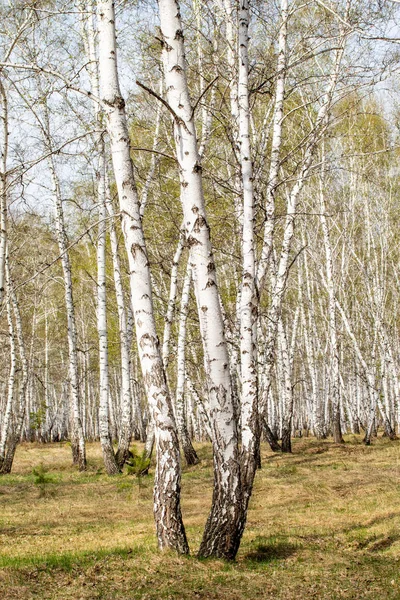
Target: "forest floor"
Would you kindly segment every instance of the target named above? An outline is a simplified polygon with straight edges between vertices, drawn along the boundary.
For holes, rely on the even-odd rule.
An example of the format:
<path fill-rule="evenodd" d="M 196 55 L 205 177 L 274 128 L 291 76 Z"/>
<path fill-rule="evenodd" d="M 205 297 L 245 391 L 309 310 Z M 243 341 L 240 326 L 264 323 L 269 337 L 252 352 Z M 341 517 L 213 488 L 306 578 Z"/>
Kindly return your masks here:
<path fill-rule="evenodd" d="M 80 474 L 72 467 L 69 444 L 25 444 L 18 448 L 13 474 L 0 478 L 0 598 L 4 600 L 52 599 L 63 600 L 165 600 L 322 599 L 400 599 L 400 442 L 377 439 L 371 447 L 364 447 L 359 436 L 348 436 L 343 447 L 311 438 L 294 440 L 292 455 L 272 454 L 265 445 L 262 449 L 263 468 L 258 472 L 244 537 L 236 562 L 230 563 L 219 560 L 199 560 L 195 557 L 210 504 L 212 487 L 211 448 L 207 444 L 197 446 L 201 464 L 184 469 L 182 491 L 183 515 L 192 552 L 191 558 L 157 552 L 152 515 L 152 476 L 139 480 L 134 476 L 123 474 L 112 478 L 104 475 L 99 444 L 88 444 L 88 471 Z"/>

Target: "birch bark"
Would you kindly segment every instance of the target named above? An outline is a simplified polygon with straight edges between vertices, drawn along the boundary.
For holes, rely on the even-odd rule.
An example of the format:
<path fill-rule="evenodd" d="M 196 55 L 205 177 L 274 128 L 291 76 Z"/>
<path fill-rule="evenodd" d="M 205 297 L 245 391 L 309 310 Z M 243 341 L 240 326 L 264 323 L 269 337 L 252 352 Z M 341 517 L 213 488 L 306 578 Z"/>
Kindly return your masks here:
<path fill-rule="evenodd" d="M 1 471 L 5 460 L 7 443 L 10 436 L 10 431 L 12 412 L 14 399 L 15 387 L 16 361 L 16 351 L 15 330 L 13 322 L 11 302 L 11 287 L 8 280 L 7 282 L 6 307 L 7 314 L 8 332 L 10 347 L 10 366 L 7 391 L 7 397 L 0 432 L 0 469 Z"/>
<path fill-rule="evenodd" d="M 106 470 L 109 475 L 117 474 L 119 469 L 114 452 L 110 427 L 110 413 L 109 409 L 110 391 L 108 357 L 107 310 L 106 265 L 106 251 L 107 187 L 105 146 L 102 133 L 97 133 L 95 139 L 95 146 L 98 153 L 98 163 L 97 174 L 98 186 L 97 190 L 98 212 L 99 221 L 97 247 L 97 326 L 99 342 L 99 432 L 103 458 Z M 82 24 L 82 31 L 87 59 L 91 90 L 95 97 L 99 99 L 99 86 L 98 65 L 91 2 L 83 2 L 81 6 Z M 97 103 L 93 103 L 93 120 L 100 130 L 102 123 L 102 117 L 101 108 Z M 83 17 L 86 11 L 88 13 L 87 18 Z"/>
<path fill-rule="evenodd" d="M 162 36 L 162 53 L 167 96 L 169 105 L 174 113 L 174 131 L 181 186 L 181 196 L 187 240 L 190 250 L 190 264 L 192 269 L 202 337 L 210 402 L 214 457 L 214 482 L 212 506 L 207 522 L 199 552 L 201 556 L 215 556 L 234 558 L 238 548 L 238 521 L 240 514 L 240 476 L 237 433 L 232 396 L 228 355 L 212 248 L 206 215 L 202 184 L 201 167 L 193 114 L 187 83 L 184 41 L 178 1 L 174 0 L 159 0 L 159 7 Z"/>
<path fill-rule="evenodd" d="M 29 367 L 25 347 L 22 325 L 22 321 L 18 303 L 9 269 L 8 258 L 6 255 L 6 276 L 9 286 L 11 300 L 15 321 L 15 336 L 17 341 L 21 363 L 22 377 L 19 388 L 18 402 L 15 408 L 15 429 L 8 436 L 6 454 L 0 455 L 0 473 L 6 474 L 11 472 L 16 449 L 21 437 L 26 410 L 27 396 L 27 391 L 29 376 Z M 15 340 L 13 349 L 11 350 L 15 352 Z"/>
<path fill-rule="evenodd" d="M 110 0 L 99 0 L 98 5 L 99 51 L 99 69 L 103 103 L 106 115 L 107 127 L 110 138 L 112 159 L 119 200 L 123 231 L 129 262 L 132 308 L 134 314 L 137 342 L 144 383 L 155 426 L 157 458 L 154 491 L 154 511 L 158 542 L 160 549 L 171 548 L 183 554 L 189 551 L 182 519 L 180 503 L 180 460 L 176 426 L 169 392 L 163 367 L 153 310 L 150 272 L 140 213 L 140 209 L 130 152 L 130 143 L 124 101 L 120 93 L 117 63 L 114 2 Z"/>
<path fill-rule="evenodd" d="M 297 203 L 311 168 L 312 162 L 320 136 L 326 124 L 326 120 L 331 106 L 339 75 L 340 65 L 344 50 L 345 38 L 343 38 L 338 49 L 335 54 L 335 58 L 326 88 L 323 100 L 314 125 L 307 142 L 304 152 L 304 159 L 296 182 L 289 195 L 287 207 L 287 214 L 284 229 L 283 239 L 278 263 L 273 272 L 272 297 L 268 315 L 268 321 L 265 352 L 265 359 L 266 363 L 265 374 L 267 381 L 266 385 L 268 389 L 274 359 L 275 341 L 290 265 L 290 254 L 294 232 Z"/>
<path fill-rule="evenodd" d="M 7 168 L 8 146 L 9 133 L 8 128 L 8 104 L 6 92 L 3 84 L 0 78 L 0 95 L 2 107 L 1 119 L 2 123 L 1 155 L 0 156 L 1 161 L 0 182 L 0 306 L 2 305 L 5 289 L 5 268 L 7 245 Z"/>
<path fill-rule="evenodd" d="M 109 476 L 119 473 L 119 468 L 115 457 L 110 430 L 109 399 L 110 392 L 108 358 L 107 311 L 106 274 L 106 222 L 107 214 L 105 161 L 103 148 L 100 147 L 98 174 L 98 186 L 99 220 L 97 250 L 97 325 L 99 341 L 99 429 L 104 465 Z"/>
<path fill-rule="evenodd" d="M 248 505 L 252 491 L 259 453 L 259 444 L 260 438 L 258 412 L 258 385 L 256 356 L 257 342 L 257 307 L 255 289 L 255 278 L 256 274 L 255 257 L 254 222 L 255 215 L 254 202 L 252 155 L 250 133 L 249 78 L 249 63 L 248 52 L 250 11 L 249 13 L 249 0 L 240 0 L 239 9 L 239 32 L 238 37 L 239 49 L 238 56 L 239 62 L 238 97 L 239 119 L 239 142 L 243 196 L 242 245 L 242 284 L 240 298 L 240 345 L 241 367 L 241 437 L 242 441 L 241 456 L 241 477 L 242 497 L 241 536 L 246 521 Z"/>
<path fill-rule="evenodd" d="M 120 346 L 121 366 L 121 416 L 120 429 L 116 459 L 118 465 L 121 468 L 129 456 L 129 448 L 132 437 L 132 399 L 135 398 L 135 402 L 139 402 L 131 388 L 131 380 L 130 375 L 131 369 L 130 346 L 131 346 L 128 328 L 128 317 L 122 280 L 117 235 L 114 219 L 115 219 L 113 206 L 109 191 L 108 177 L 106 181 L 107 207 L 110 218 L 110 242 L 113 265 L 113 273 L 118 313 Z"/>
<path fill-rule="evenodd" d="M 282 444 L 282 452 L 291 453 L 291 436 L 293 416 L 294 401 L 291 377 L 291 368 L 287 338 L 282 319 L 280 317 L 278 324 L 278 356 L 280 364 L 282 397 L 282 430 L 281 434 Z"/>

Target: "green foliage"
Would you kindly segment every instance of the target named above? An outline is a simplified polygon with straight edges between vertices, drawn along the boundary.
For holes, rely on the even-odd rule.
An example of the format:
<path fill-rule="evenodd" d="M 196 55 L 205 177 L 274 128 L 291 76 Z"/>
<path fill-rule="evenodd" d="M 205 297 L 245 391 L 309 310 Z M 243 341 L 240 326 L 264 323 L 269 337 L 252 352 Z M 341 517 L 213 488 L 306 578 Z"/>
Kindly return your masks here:
<path fill-rule="evenodd" d="M 50 475 L 48 475 L 48 470 L 42 463 L 37 467 L 32 469 L 32 473 L 34 476 L 34 483 L 39 489 L 39 497 L 44 497 L 49 494 L 48 484 L 54 484 L 54 478 Z"/>
<path fill-rule="evenodd" d="M 145 456 L 145 450 L 140 454 L 136 452 L 134 447 L 130 452 L 131 455 L 128 461 L 126 462 L 127 466 L 127 471 L 129 475 L 135 475 L 138 481 L 139 489 L 140 491 L 143 487 L 142 480 L 143 476 L 148 476 L 148 474 L 150 463 L 150 459 Z"/>
<path fill-rule="evenodd" d="M 131 452 L 131 456 L 127 463 L 127 470 L 128 474 L 134 475 L 139 479 L 145 475 L 148 475 L 148 472 L 150 464 L 150 459 L 145 456 L 145 450 L 140 454 L 136 453 L 135 448 L 129 452 Z"/>
<path fill-rule="evenodd" d="M 43 405 L 35 412 L 30 412 L 29 416 L 30 424 L 30 428 L 33 430 L 39 430 L 41 427 L 45 419 L 46 415 L 46 407 L 47 406 Z"/>

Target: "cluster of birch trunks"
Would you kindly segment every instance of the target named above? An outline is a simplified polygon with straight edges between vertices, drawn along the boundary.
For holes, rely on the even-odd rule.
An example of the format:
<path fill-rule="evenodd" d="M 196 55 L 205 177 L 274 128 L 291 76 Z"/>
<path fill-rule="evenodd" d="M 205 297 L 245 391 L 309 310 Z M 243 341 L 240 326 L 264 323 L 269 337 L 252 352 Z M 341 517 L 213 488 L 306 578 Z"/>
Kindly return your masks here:
<path fill-rule="evenodd" d="M 73 460 L 82 471 L 86 468 L 86 442 L 100 439 L 106 472 L 111 476 L 122 471 L 134 439 L 145 442 L 145 453 L 155 455 L 154 514 L 159 547 L 190 552 L 180 508 L 181 465 L 199 461 L 192 441 L 210 441 L 213 448 L 214 483 L 212 505 L 198 554 L 234 559 L 241 541 L 256 472 L 260 464 L 260 442 L 265 439 L 274 451 L 291 452 L 292 436 L 313 435 L 343 443 L 343 434 L 362 432 L 367 445 L 379 431 L 394 440 L 400 424 L 398 313 L 399 278 L 397 225 L 399 180 L 394 76 L 399 64 L 390 30 L 400 13 L 394 1 L 384 8 L 373 1 L 221 0 L 164 0 L 116 4 L 110 0 L 16 2 L 0 8 L 4 29 L 0 34 L 1 180 L 0 298 L 2 346 L 0 352 L 0 473 L 10 472 L 19 441 L 71 441 Z"/>

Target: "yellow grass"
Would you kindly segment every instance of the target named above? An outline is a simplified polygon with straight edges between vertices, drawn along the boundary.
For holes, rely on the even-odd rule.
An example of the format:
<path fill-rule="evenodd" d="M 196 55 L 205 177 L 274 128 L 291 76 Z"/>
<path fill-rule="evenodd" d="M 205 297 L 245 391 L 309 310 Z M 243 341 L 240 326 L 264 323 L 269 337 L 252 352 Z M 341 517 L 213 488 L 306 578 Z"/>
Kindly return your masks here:
<path fill-rule="evenodd" d="M 141 483 L 133 476 L 121 475 L 113 478 L 105 476 L 98 444 L 88 445 L 89 467 L 87 473 L 79 473 L 72 467 L 68 444 L 23 445 L 18 449 L 13 474 L 0 478 L 0 598 L 73 600 L 116 599 L 166 600 L 171 599 L 237 600 L 246 599 L 352 599 L 369 598 L 400 599 L 400 443 L 379 438 L 371 448 L 363 446 L 358 437 L 349 436 L 344 447 L 310 439 L 295 440 L 293 456 L 275 455 L 262 446 L 263 469 L 258 473 L 245 533 L 237 561 L 233 564 L 218 560 L 199 561 L 195 556 L 188 558 L 157 552 L 152 515 L 152 478 L 144 478 Z M 193 555 L 199 545 L 211 498 L 212 481 L 211 452 L 209 445 L 198 445 L 197 449 L 202 461 L 195 467 L 183 469 L 183 514 Z M 48 482 L 40 486 L 32 470 L 42 464 Z"/>

